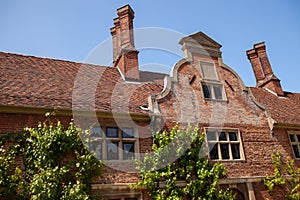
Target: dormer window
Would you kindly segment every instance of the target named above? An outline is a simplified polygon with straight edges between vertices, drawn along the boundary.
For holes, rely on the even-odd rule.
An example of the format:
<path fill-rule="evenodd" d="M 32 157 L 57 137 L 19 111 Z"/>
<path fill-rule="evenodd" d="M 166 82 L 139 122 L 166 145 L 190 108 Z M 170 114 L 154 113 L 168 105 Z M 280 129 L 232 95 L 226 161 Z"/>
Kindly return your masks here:
<path fill-rule="evenodd" d="M 205 99 L 218 100 L 225 100 L 225 94 L 223 85 L 220 81 L 214 63 L 204 62 L 201 61 L 200 64 L 202 76 L 204 80 L 202 83 L 202 88 L 203 94 Z"/>

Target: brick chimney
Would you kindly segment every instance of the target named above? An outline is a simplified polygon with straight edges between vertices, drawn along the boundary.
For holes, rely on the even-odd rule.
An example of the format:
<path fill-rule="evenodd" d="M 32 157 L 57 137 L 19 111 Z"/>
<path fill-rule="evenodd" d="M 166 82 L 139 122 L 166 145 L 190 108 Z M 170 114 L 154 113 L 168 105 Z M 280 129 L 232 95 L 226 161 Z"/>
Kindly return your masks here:
<path fill-rule="evenodd" d="M 284 94 L 281 86 L 280 81 L 274 74 L 267 55 L 266 52 L 266 47 L 264 42 L 254 44 L 253 49 L 247 50 L 246 52 L 248 59 L 249 59 L 253 69 L 256 80 L 256 87 L 260 87 L 269 89 L 275 93 L 279 96 L 283 96 Z"/>
<path fill-rule="evenodd" d="M 257 83 L 264 79 L 265 77 L 260 64 L 258 56 L 255 50 L 256 49 L 252 49 L 247 51 L 247 56 L 250 61 L 251 64 L 253 69 L 256 80 Z"/>
<path fill-rule="evenodd" d="M 117 8 L 118 17 L 114 19 L 114 27 L 110 28 L 111 32 L 113 44 L 113 65 L 118 68 L 126 80 L 139 80 L 138 55 L 139 52 L 135 49 L 134 43 L 133 26 L 134 12 L 129 5 L 126 5 L 118 9 Z"/>

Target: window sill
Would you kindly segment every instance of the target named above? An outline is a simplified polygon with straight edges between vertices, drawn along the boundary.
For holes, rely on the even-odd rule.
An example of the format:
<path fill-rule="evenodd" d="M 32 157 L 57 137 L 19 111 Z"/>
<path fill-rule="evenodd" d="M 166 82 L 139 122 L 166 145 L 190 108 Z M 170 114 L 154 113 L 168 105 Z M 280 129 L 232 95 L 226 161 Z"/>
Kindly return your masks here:
<path fill-rule="evenodd" d="M 132 160 L 98 160 L 104 163 L 118 163 L 119 162 L 124 163 L 128 163 L 135 162 L 136 158 Z"/>
<path fill-rule="evenodd" d="M 216 99 L 208 98 L 204 98 L 205 101 L 210 101 L 219 102 L 223 102 L 226 103 L 224 102 L 228 103 L 228 100 L 226 99 Z"/>
<path fill-rule="evenodd" d="M 209 159 L 209 162 L 217 163 L 218 162 L 226 162 L 224 163 L 231 162 L 239 162 L 246 163 L 246 160 L 245 159 L 241 159 L 227 160 L 213 160 Z"/>

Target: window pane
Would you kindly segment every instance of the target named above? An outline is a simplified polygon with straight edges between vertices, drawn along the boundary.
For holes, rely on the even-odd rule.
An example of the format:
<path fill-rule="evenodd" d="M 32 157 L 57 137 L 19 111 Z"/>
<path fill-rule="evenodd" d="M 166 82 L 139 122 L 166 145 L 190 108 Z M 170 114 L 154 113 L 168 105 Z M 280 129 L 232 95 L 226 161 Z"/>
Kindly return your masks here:
<path fill-rule="evenodd" d="M 213 87 L 214 91 L 215 99 L 223 99 L 222 92 L 222 86 L 217 85 L 219 86 L 215 85 Z"/>
<path fill-rule="evenodd" d="M 219 159 L 218 152 L 218 148 L 217 144 L 211 143 L 209 143 L 210 158 L 212 160 Z"/>
<path fill-rule="evenodd" d="M 99 127 L 92 127 L 91 131 L 90 132 L 90 136 L 93 137 L 102 137 L 102 134 L 101 127 L 97 126 Z"/>
<path fill-rule="evenodd" d="M 295 135 L 290 134 L 289 136 L 290 138 L 291 143 L 292 142 L 296 142 Z"/>
<path fill-rule="evenodd" d="M 300 135 L 296 135 L 297 137 L 298 142 L 300 142 Z"/>
<path fill-rule="evenodd" d="M 240 151 L 239 144 L 231 144 L 232 155 L 233 159 L 240 159 Z"/>
<path fill-rule="evenodd" d="M 118 148 L 118 142 L 109 142 L 108 140 L 107 147 L 107 159 L 110 160 L 117 160 L 119 159 Z"/>
<path fill-rule="evenodd" d="M 110 138 L 117 138 L 118 136 L 118 128 L 112 127 L 107 127 L 106 132 L 106 136 Z"/>
<path fill-rule="evenodd" d="M 203 78 L 211 80 L 218 80 L 214 64 L 212 63 L 208 63 L 202 62 L 201 65 L 202 72 Z"/>
<path fill-rule="evenodd" d="M 102 158 L 102 141 L 93 141 L 89 143 L 89 151 L 99 160 L 103 159 Z"/>
<path fill-rule="evenodd" d="M 238 141 L 237 134 L 236 132 L 229 132 L 229 137 L 230 141 Z"/>
<path fill-rule="evenodd" d="M 228 144 L 220 144 L 221 150 L 222 159 L 229 159 L 229 149 Z"/>
<path fill-rule="evenodd" d="M 227 141 L 226 134 L 225 132 L 221 132 L 221 134 L 219 131 L 218 135 L 219 133 L 219 141 Z"/>
<path fill-rule="evenodd" d="M 205 98 L 212 98 L 211 95 L 210 89 L 208 85 L 203 84 L 202 86 L 204 97 Z"/>
<path fill-rule="evenodd" d="M 123 128 L 122 131 L 122 138 L 133 138 L 134 137 L 134 133 L 133 128 Z"/>
<path fill-rule="evenodd" d="M 300 155 L 299 150 L 297 145 L 292 145 L 294 153 L 296 158 L 300 158 Z"/>
<path fill-rule="evenodd" d="M 125 143 L 124 141 L 123 146 L 123 159 L 126 160 L 130 160 L 134 159 L 134 143 L 127 143 L 127 142 Z"/>
<path fill-rule="evenodd" d="M 216 140 L 216 136 L 215 132 L 209 131 L 206 133 L 207 140 L 210 141 L 216 141 L 217 139 Z"/>

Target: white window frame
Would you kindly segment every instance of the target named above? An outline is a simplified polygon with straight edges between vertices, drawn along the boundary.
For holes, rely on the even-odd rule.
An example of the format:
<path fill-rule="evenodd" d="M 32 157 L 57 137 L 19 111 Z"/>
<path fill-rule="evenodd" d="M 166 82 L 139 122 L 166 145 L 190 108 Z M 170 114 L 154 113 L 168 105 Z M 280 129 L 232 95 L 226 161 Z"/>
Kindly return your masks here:
<path fill-rule="evenodd" d="M 100 128 L 101 133 L 101 137 L 90 136 L 89 139 L 89 149 L 91 148 L 91 144 L 97 146 L 95 149 L 96 150 L 95 152 L 92 148 L 92 152 L 99 161 L 100 157 L 100 154 L 98 150 L 97 152 L 97 148 L 101 148 L 101 160 L 110 161 L 133 161 L 134 159 L 138 159 L 139 149 L 139 144 L 137 127 L 132 127 L 126 126 L 120 127 L 113 125 L 107 125 L 109 126 L 105 126 L 99 127 L 101 126 L 95 126 L 91 128 L 92 131 L 94 127 Z M 118 143 L 118 159 L 108 159 L 108 154 L 107 149 L 108 145 L 111 141 L 111 143 L 116 142 Z M 124 156 L 123 143 L 127 143 L 126 142 L 130 143 L 134 143 L 134 151 L 132 159 L 124 159 Z M 128 138 L 122 137 L 122 129 L 126 129 L 127 128 L 132 128 L 133 130 L 133 138 Z M 116 137 L 107 137 L 107 136 L 106 132 L 108 128 L 116 128 L 118 132 L 117 131 L 118 136 Z M 98 146 L 97 145 L 99 142 Z"/>
<path fill-rule="evenodd" d="M 227 100 L 225 91 L 224 86 L 223 84 L 218 82 L 219 83 L 205 81 L 201 82 L 202 90 L 202 91 L 204 99 L 208 100 L 225 101 Z M 214 87 L 215 86 L 221 87 L 221 91 L 222 97 L 221 99 L 217 99 L 215 94 Z M 211 96 L 210 98 L 206 97 L 205 96 L 203 86 L 205 85 L 209 88 L 210 96 Z"/>
<path fill-rule="evenodd" d="M 209 159 L 212 161 L 241 161 L 245 160 L 244 152 L 243 149 L 243 145 L 240 132 L 239 129 L 227 128 L 223 128 L 207 127 L 206 129 L 205 127 L 206 145 L 207 151 Z M 210 145 L 208 144 L 213 144 L 217 145 L 218 157 L 218 159 L 212 159 L 210 153 Z M 228 144 L 229 158 L 230 159 L 222 159 L 221 144 Z M 233 156 L 231 144 L 239 144 L 239 152 L 240 158 L 238 159 L 234 159 Z M 236 133 L 237 139 L 236 141 L 230 140 L 229 137 L 229 133 L 232 132 Z M 225 132 L 226 136 L 226 141 L 220 140 L 220 138 L 219 137 L 221 132 Z M 212 132 L 214 132 L 216 140 L 209 140 L 208 134 Z"/>
<path fill-rule="evenodd" d="M 299 155 L 300 153 L 300 140 L 299 141 L 297 135 L 299 136 L 299 140 L 300 138 L 300 131 L 288 131 L 288 137 L 290 142 L 291 148 L 292 151 L 295 159 L 299 160 L 300 158 L 300 156 L 298 157 L 297 158 L 293 148 L 293 145 L 296 145 L 298 149 Z M 292 141 L 290 135 L 293 135 L 295 139 L 295 141 Z"/>
<path fill-rule="evenodd" d="M 200 61 L 199 65 L 200 65 L 201 72 L 203 81 L 201 83 L 202 94 L 205 100 L 212 100 L 221 101 L 225 101 L 227 100 L 224 85 L 220 80 L 219 75 L 216 68 L 215 63 L 213 62 Z M 209 65 L 214 68 L 213 69 L 216 78 L 214 79 L 209 78 L 204 76 L 205 74 L 203 66 L 205 65 Z M 221 91 L 222 99 L 217 99 L 216 96 L 214 89 L 214 85 L 215 86 L 221 87 Z M 205 96 L 204 90 L 204 86 L 207 86 L 209 90 L 210 96 L 209 98 Z"/>

